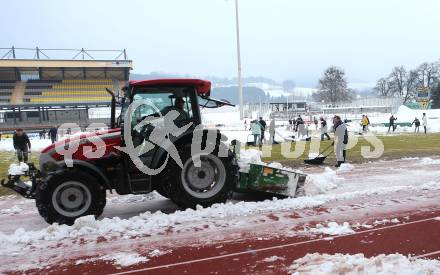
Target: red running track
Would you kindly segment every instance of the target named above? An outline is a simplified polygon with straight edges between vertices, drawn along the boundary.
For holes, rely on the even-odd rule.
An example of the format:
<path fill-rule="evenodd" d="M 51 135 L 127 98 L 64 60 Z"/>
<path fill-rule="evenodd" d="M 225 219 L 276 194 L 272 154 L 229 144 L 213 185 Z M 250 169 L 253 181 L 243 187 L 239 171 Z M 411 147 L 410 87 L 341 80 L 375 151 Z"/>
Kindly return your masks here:
<path fill-rule="evenodd" d="M 433 259 L 440 259 L 440 206 L 438 202 L 438 192 L 430 193 L 422 202 L 401 206 L 401 211 L 397 212 L 389 205 L 385 204 L 391 198 L 374 198 L 375 206 L 369 205 L 367 213 L 362 207 L 363 211 L 350 218 L 342 217 L 353 225 L 357 221 L 362 222 L 366 220 L 372 221 L 385 217 L 399 218 L 400 223 L 389 223 L 375 226 L 367 229 L 361 227 L 355 228 L 355 233 L 330 237 L 322 235 L 298 234 L 288 237 L 284 237 L 280 234 L 262 238 L 255 234 L 243 233 L 241 238 L 225 238 L 221 241 L 187 246 L 173 247 L 172 252 L 152 259 L 145 263 L 125 268 L 116 268 L 111 262 L 97 261 L 88 264 L 74 265 L 75 261 L 44 270 L 34 270 L 35 273 L 56 273 L 67 272 L 71 274 L 286 274 L 288 268 L 294 260 L 302 257 L 308 253 L 344 253 L 351 254 L 362 253 L 368 257 L 383 254 L 399 253 L 415 257 L 420 256 Z M 341 207 L 330 203 L 326 209 L 315 209 L 316 221 L 323 222 L 319 218 L 320 213 L 332 213 L 332 208 L 337 209 Z M 274 222 L 268 226 L 276 227 L 281 224 L 275 216 L 269 215 L 265 217 L 272 217 Z M 266 259 L 272 256 L 279 256 L 278 260 L 271 262 Z M 356 199 L 356 206 L 360 207 L 362 203 L 362 199 Z M 292 220 L 298 215 L 290 213 Z M 145 240 L 147 247 L 152 244 Z M 135 250 L 142 254 L 138 246 Z M 414 194 L 420 198 L 423 194 Z M 309 211 L 307 215 L 314 215 Z M 272 230 L 276 233 L 278 228 Z"/>

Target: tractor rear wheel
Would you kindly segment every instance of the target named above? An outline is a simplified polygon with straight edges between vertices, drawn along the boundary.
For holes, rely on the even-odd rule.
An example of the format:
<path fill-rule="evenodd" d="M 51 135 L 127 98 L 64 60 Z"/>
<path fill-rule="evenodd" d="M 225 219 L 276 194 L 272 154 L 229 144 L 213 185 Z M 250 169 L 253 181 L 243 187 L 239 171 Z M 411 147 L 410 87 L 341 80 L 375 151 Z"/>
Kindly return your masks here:
<path fill-rule="evenodd" d="M 50 224 L 54 223 L 72 225 L 76 219 L 82 216 L 91 215 L 97 217 L 101 215 L 106 203 L 106 190 L 95 178 L 88 174 L 77 170 L 64 170 L 59 173 L 49 177 L 46 181 L 39 185 L 37 189 L 36 200 L 36 205 L 41 216 Z"/>
<path fill-rule="evenodd" d="M 232 153 L 227 157 L 219 157 L 215 154 L 200 155 L 200 167 L 196 166 L 191 156 L 191 146 L 185 146 L 180 152 L 181 159 L 183 164 L 183 169 L 173 161 L 168 165 L 167 174 L 167 179 L 171 188 L 170 196 L 173 201 L 181 207 L 186 208 L 194 208 L 198 205 L 205 207 L 210 206 L 215 203 L 224 203 L 231 195 L 238 179 L 237 173 L 238 169 L 235 164 L 234 157 Z"/>

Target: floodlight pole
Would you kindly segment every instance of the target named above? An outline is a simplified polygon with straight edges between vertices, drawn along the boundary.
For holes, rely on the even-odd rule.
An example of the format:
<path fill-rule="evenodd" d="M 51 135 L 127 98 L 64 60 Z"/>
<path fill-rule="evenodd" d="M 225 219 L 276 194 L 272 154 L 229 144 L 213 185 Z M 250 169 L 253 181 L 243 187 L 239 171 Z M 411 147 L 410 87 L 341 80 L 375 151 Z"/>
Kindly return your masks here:
<path fill-rule="evenodd" d="M 241 66 L 240 46 L 239 29 L 239 21 L 238 4 L 238 0 L 235 0 L 235 4 L 236 22 L 236 30 L 237 50 L 237 56 L 238 76 L 238 83 L 239 91 L 238 89 L 239 94 L 240 116 L 240 120 L 244 119 L 243 108 L 243 92 L 242 87 Z"/>

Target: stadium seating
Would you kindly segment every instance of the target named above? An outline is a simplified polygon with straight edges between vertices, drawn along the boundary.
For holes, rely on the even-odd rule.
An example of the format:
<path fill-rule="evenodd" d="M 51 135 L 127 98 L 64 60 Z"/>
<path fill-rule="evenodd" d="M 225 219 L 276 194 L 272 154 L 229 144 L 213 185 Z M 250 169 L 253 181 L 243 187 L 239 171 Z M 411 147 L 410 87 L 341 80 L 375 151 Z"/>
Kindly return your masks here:
<path fill-rule="evenodd" d="M 10 103 L 11 97 L 14 90 L 15 85 L 15 81 L 0 81 L 0 103 L 2 104 L 6 104 Z"/>
<path fill-rule="evenodd" d="M 81 103 L 108 103 L 111 99 L 105 90 L 107 88 L 114 89 L 114 82 L 110 79 L 86 79 L 84 80 L 70 79 L 55 81 L 39 80 L 29 80 L 27 83 L 23 98 L 23 103 L 32 104 Z"/>

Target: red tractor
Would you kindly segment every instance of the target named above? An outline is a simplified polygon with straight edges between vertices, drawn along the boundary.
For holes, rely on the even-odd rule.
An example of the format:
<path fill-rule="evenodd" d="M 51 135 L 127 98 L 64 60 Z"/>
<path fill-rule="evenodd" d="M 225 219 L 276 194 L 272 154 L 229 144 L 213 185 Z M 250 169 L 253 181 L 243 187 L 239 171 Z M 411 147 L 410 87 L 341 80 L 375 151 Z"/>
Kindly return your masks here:
<path fill-rule="evenodd" d="M 31 166 L 27 174 L 32 180 L 32 187 L 21 182 L 19 175 L 9 176 L 9 180 L 2 185 L 13 189 L 26 197 L 35 199 L 39 213 L 48 223 L 71 224 L 79 217 L 87 215 L 101 216 L 106 203 L 106 192 L 115 190 L 119 194 L 145 194 L 155 190 L 181 207 L 209 206 L 215 203 L 225 202 L 239 185 L 239 169 L 234 152 L 225 145 L 225 137 L 217 130 L 208 130 L 201 127 L 200 107 L 211 108 L 230 104 L 224 101 L 209 98 L 211 85 L 209 81 L 194 79 L 164 79 L 160 80 L 131 81 L 124 91 L 123 97 L 116 97 L 112 92 L 108 91 L 112 96 L 110 130 L 80 135 L 54 144 L 44 149 L 40 157 L 40 170 Z M 195 142 L 200 144 L 201 150 L 195 162 L 193 146 Z M 72 147 L 76 147 L 68 161 L 63 153 Z M 298 183 L 304 183 L 305 177 L 298 174 Z M 119 106 L 121 113 L 117 120 L 115 114 Z M 98 157 L 90 157 L 97 152 L 102 152 Z M 212 148 L 203 154 L 203 148 Z M 125 148 L 132 148 L 131 152 Z"/>

